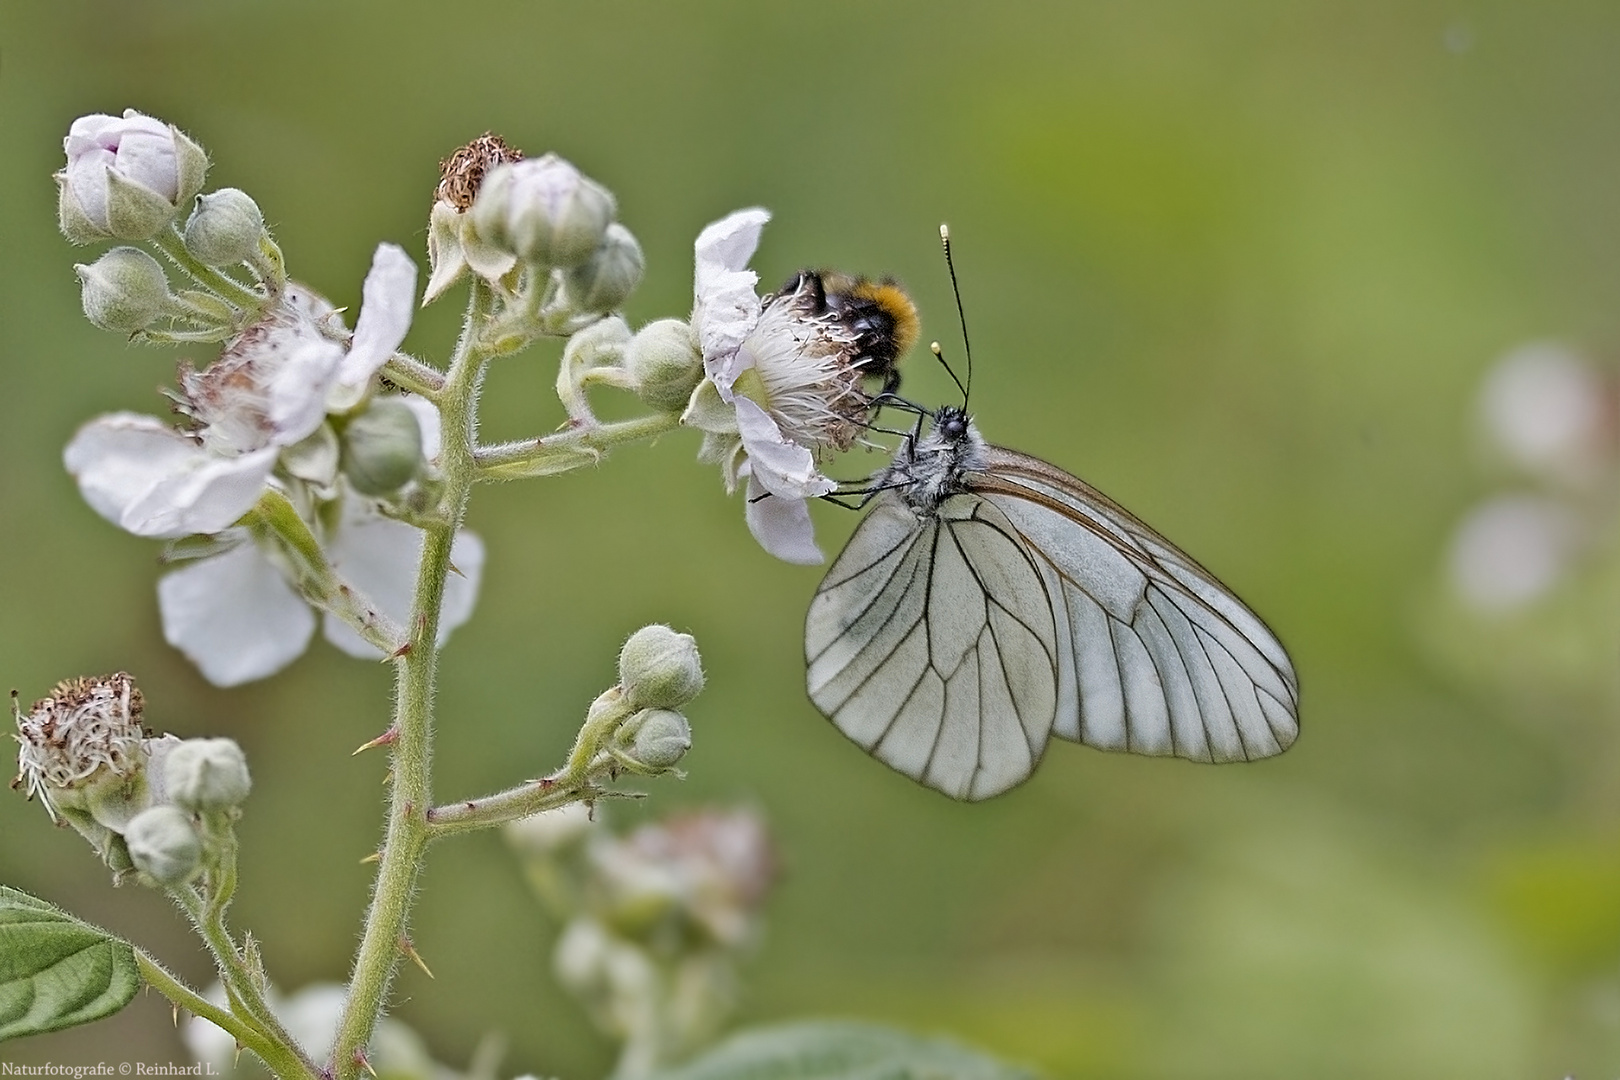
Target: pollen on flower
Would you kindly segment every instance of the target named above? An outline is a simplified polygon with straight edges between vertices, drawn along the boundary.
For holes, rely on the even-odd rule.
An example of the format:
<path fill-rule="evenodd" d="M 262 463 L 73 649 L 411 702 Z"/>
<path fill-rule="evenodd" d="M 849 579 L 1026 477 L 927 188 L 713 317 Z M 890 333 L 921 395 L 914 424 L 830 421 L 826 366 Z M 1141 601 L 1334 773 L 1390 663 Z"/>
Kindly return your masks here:
<path fill-rule="evenodd" d="M 25 716 L 13 699 L 14 718 L 18 729 L 20 774 L 11 786 L 25 786 L 30 799 L 37 795 L 54 818 L 53 792 L 82 786 L 104 773 L 123 776 L 140 767 L 140 747 L 146 733 L 142 725 L 143 699 L 131 676 L 122 672 L 100 677 L 80 677 L 60 682 L 47 697 L 37 700 Z"/>
<path fill-rule="evenodd" d="M 435 192 L 435 200 L 449 203 L 459 212 L 467 210 L 471 206 L 488 171 L 499 165 L 524 160 L 522 151 L 509 145 L 500 136 L 488 132 L 455 151 L 450 157 L 440 163 L 441 177 Z"/>
<path fill-rule="evenodd" d="M 837 309 L 828 306 L 816 275 L 800 274 L 781 291 L 763 298 L 760 318 L 742 347 L 752 355 L 766 399 L 757 403 L 770 412 L 793 442 L 816 449 L 847 450 L 861 436 L 871 399 L 863 387 L 861 356 L 862 333 Z"/>

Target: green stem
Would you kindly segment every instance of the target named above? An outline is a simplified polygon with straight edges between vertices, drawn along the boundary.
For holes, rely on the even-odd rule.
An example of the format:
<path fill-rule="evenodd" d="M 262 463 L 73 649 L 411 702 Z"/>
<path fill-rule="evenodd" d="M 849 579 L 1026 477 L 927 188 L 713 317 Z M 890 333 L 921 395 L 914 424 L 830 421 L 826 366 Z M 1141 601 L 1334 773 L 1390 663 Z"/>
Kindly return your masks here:
<path fill-rule="evenodd" d="M 252 288 L 219 271 L 200 262 L 186 250 L 182 234 L 177 226 L 171 224 L 170 228 L 159 232 L 151 242 L 180 269 L 200 285 L 221 296 L 245 311 L 260 311 L 269 299 Z"/>
<path fill-rule="evenodd" d="M 656 437 L 679 427 L 679 416 L 672 413 L 659 413 L 619 422 L 580 425 L 542 438 L 477 449 L 474 455 L 478 480 L 502 480 L 556 474 L 595 464 L 613 447 Z"/>
<path fill-rule="evenodd" d="M 444 375 L 428 365 L 402 352 L 395 352 L 385 363 L 380 374 L 386 379 L 405 390 L 415 393 L 437 404 L 445 382 Z"/>
<path fill-rule="evenodd" d="M 203 1019 L 210 1021 L 231 1035 L 236 1042 L 256 1055 L 280 1078 L 304 1077 L 308 1080 L 321 1080 L 320 1073 L 296 1047 L 280 1045 L 256 1027 L 245 1022 L 230 1011 L 207 1000 L 183 983 L 143 950 L 136 948 L 134 952 L 138 967 L 145 982 L 178 1006 Z"/>
<path fill-rule="evenodd" d="M 297 1044 L 285 1029 L 264 997 L 258 981 L 244 962 L 240 951 L 224 925 L 224 905 L 210 902 L 206 905 L 191 887 L 182 885 L 167 889 L 170 896 L 185 912 L 213 955 L 228 997 L 237 1004 L 242 1020 L 252 1025 L 268 1040 L 282 1047 L 296 1050 Z M 284 1077 L 302 1075 L 277 1073 Z"/>
<path fill-rule="evenodd" d="M 444 520 L 424 528 L 424 543 L 406 649 L 397 664 L 393 754 L 394 773 L 386 834 L 372 898 L 350 979 L 349 994 L 327 1071 L 337 1080 L 354 1080 L 362 1068 L 363 1052 L 372 1037 L 399 961 L 415 886 L 430 835 L 426 814 L 432 803 L 430 770 L 433 702 L 437 656 L 436 640 L 452 543 L 463 516 L 476 471 L 472 453 L 477 390 L 486 357 L 473 345 L 492 302 L 489 287 L 474 281 L 460 340 L 439 398 L 443 428 Z"/>

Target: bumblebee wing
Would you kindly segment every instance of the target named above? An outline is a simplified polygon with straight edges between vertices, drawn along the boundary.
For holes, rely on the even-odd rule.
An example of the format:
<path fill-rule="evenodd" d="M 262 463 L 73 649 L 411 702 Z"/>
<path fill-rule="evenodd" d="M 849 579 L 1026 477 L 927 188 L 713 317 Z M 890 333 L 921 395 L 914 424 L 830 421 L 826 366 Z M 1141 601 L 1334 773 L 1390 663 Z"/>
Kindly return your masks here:
<path fill-rule="evenodd" d="M 1034 556 L 1052 603 L 1060 643 L 1056 734 L 1099 748 L 1221 762 L 1266 757 L 1288 749 L 1298 734 L 1298 680 L 1285 650 L 1271 630 L 1219 580 L 1150 527 L 1083 481 L 1029 455 L 991 446 L 988 468 L 971 476 L 971 489 L 999 509 Z"/>
<path fill-rule="evenodd" d="M 1043 753 L 1056 715 L 1060 641 L 1040 562 L 1030 553 L 1011 522 L 988 501 L 969 495 L 951 499 L 936 518 L 921 519 L 891 492 L 877 498 L 821 584 L 811 604 L 806 621 L 807 684 L 811 700 L 850 738 L 895 769 L 958 800 L 979 800 L 1004 791 L 1028 778 Z"/>

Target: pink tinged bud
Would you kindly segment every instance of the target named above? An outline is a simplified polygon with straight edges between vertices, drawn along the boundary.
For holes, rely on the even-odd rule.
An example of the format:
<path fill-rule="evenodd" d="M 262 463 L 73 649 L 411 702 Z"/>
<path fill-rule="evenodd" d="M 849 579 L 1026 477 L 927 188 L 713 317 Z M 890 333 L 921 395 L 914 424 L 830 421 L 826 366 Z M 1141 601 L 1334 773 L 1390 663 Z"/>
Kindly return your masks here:
<path fill-rule="evenodd" d="M 60 185 L 59 224 L 70 240 L 79 244 L 109 238 L 136 240 L 150 239 L 171 222 L 180 206 L 190 202 L 202 188 L 207 168 L 206 153 L 173 126 L 128 109 L 122 118 L 98 114 L 76 119 L 63 143 L 68 163 L 57 178 Z"/>

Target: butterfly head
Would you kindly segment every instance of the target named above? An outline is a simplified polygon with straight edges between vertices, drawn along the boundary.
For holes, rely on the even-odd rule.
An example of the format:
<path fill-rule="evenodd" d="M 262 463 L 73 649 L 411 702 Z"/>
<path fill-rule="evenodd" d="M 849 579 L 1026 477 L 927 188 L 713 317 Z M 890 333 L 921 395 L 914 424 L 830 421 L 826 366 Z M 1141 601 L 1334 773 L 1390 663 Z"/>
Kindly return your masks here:
<path fill-rule="evenodd" d="M 968 491 L 967 474 L 988 468 L 988 447 L 966 411 L 953 406 L 944 406 L 932 414 L 930 429 L 924 434 L 908 436 L 882 480 L 882 486 L 894 488 L 920 517 L 933 517 L 947 498 Z"/>

